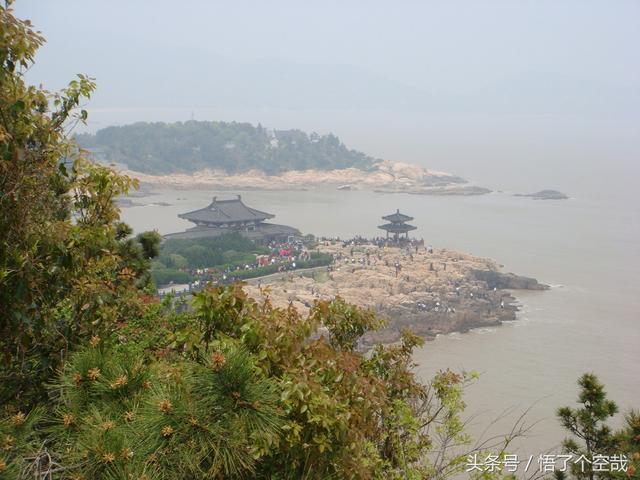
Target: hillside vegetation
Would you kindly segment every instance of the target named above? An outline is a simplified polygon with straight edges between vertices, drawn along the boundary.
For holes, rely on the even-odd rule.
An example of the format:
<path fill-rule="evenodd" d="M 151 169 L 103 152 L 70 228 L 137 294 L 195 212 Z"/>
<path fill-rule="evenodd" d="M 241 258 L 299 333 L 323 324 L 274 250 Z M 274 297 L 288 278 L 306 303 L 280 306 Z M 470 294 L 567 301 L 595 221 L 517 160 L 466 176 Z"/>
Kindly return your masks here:
<path fill-rule="evenodd" d="M 260 125 L 254 126 L 248 123 L 196 121 L 170 123 L 146 123 L 142 122 L 124 126 L 112 126 L 100 130 L 95 134 L 81 134 L 76 137 L 80 145 L 93 151 L 100 158 L 106 161 L 128 164 L 129 169 L 145 173 L 160 174 L 179 172 L 189 173 L 208 168 L 234 173 L 257 169 L 269 174 L 275 174 L 290 170 L 328 170 L 352 167 L 369 169 L 376 160 L 361 152 L 347 148 L 334 134 L 320 135 L 314 133 L 308 134 L 299 130 L 268 130 Z"/>
<path fill-rule="evenodd" d="M 277 258 L 277 262 L 261 265 L 256 264 L 256 254 L 277 257 L 278 246 L 270 248 L 258 245 L 238 233 L 229 233 L 216 237 L 209 237 L 193 239 L 169 239 L 162 244 L 158 257 L 152 263 L 152 278 L 159 287 L 171 283 L 187 283 L 195 280 L 210 281 L 220 281 L 225 273 L 231 278 L 239 280 L 253 278 L 278 272 L 280 267 L 293 268 L 308 268 L 328 265 L 331 261 L 331 254 L 310 251 L 309 258 L 296 258 L 295 262 L 287 258 Z M 292 254 L 298 256 L 302 250 L 294 247 Z M 200 269 L 206 269 L 204 273 L 193 272 Z"/>

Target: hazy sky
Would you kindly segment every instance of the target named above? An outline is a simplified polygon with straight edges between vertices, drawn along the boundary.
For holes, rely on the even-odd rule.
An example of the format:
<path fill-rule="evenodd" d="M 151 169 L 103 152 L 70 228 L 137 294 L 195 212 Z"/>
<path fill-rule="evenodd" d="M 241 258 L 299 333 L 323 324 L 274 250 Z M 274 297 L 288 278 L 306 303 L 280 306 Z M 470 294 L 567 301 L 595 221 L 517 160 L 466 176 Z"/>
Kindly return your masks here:
<path fill-rule="evenodd" d="M 640 4 L 637 0 L 465 1 L 271 1 L 69 1 L 18 0 L 14 8 L 19 16 L 31 19 L 48 40 L 28 78 L 49 88 L 59 88 L 77 72 L 97 77 L 98 92 L 89 105 L 90 129 L 142 120 L 174 120 L 199 119 L 247 121 L 277 128 L 298 128 L 338 134 L 347 144 L 378 157 L 416 162 L 461 174 L 493 187 L 516 188 L 526 185 L 569 189 L 598 183 L 600 174 L 619 168 L 636 176 L 640 141 L 640 55 Z"/>

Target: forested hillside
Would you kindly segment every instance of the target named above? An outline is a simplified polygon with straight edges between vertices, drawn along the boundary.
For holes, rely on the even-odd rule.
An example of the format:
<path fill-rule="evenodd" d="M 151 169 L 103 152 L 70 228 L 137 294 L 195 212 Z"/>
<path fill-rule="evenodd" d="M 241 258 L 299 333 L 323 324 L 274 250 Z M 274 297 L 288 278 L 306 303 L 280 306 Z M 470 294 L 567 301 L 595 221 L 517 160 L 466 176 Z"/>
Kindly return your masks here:
<path fill-rule="evenodd" d="M 98 157 L 107 161 L 127 164 L 130 169 L 146 173 L 159 174 L 178 172 L 192 172 L 207 168 L 235 172 L 258 169 L 270 174 L 276 174 L 284 171 L 313 169 L 326 170 L 354 167 L 367 169 L 376 161 L 362 152 L 349 149 L 334 134 L 320 135 L 314 133 L 308 134 L 299 130 L 268 130 L 260 125 L 254 126 L 249 123 L 194 121 L 172 123 L 146 123 L 142 122 L 124 126 L 112 126 L 100 130 L 95 134 L 83 134 L 76 136 L 80 145 L 94 151 Z"/>

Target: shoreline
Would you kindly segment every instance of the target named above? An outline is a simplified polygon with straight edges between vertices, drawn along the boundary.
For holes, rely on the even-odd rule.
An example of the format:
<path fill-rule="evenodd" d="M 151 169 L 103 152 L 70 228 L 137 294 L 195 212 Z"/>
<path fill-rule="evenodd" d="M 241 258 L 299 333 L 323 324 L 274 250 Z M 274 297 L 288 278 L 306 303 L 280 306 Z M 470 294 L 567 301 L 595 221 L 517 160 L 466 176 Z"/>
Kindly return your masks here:
<path fill-rule="evenodd" d="M 270 174 L 257 170 L 235 173 L 207 169 L 191 173 L 177 173 L 165 175 L 154 175 L 125 169 L 119 172 L 138 180 L 143 185 L 168 187 L 179 189 L 212 189 L 221 191 L 234 190 L 264 190 L 271 191 L 325 189 L 342 190 L 370 190 L 380 193 L 405 193 L 429 195 L 478 195 L 490 193 L 490 189 L 468 184 L 467 180 L 449 173 L 429 170 L 420 166 L 398 162 L 380 161 L 370 169 L 365 170 L 354 168 L 331 170 L 291 170 L 276 174 Z"/>

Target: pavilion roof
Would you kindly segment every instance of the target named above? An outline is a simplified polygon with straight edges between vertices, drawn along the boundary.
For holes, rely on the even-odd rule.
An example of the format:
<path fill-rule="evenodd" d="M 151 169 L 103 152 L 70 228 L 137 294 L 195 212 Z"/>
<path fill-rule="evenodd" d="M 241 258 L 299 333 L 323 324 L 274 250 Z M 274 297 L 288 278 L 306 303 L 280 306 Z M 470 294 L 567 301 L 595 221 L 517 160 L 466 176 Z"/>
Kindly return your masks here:
<path fill-rule="evenodd" d="M 219 200 L 214 196 L 212 202 L 208 207 L 178 215 L 181 218 L 196 222 L 203 222 L 213 224 L 221 224 L 237 222 L 258 221 L 262 221 L 270 218 L 274 218 L 275 215 L 254 209 L 245 205 L 242 201 L 239 194 L 237 198 L 225 200 Z"/>
<path fill-rule="evenodd" d="M 391 223 L 385 224 L 378 227 L 378 228 L 394 233 L 403 233 L 417 229 L 417 227 L 408 224 Z"/>
<path fill-rule="evenodd" d="M 264 223 L 259 225 L 255 229 L 249 230 L 242 230 L 238 232 L 241 236 L 254 240 L 259 240 L 266 237 L 281 235 L 301 236 L 300 231 L 295 228 L 283 225 Z M 229 229 L 201 226 L 196 226 L 185 231 L 164 235 L 164 240 L 173 239 L 193 239 L 209 237 L 215 237 L 229 233 Z"/>
<path fill-rule="evenodd" d="M 400 223 L 413 220 L 413 219 L 414 218 L 404 214 L 399 213 L 399 208 L 395 213 L 385 216 L 382 217 L 383 220 L 386 220 L 392 223 Z"/>

